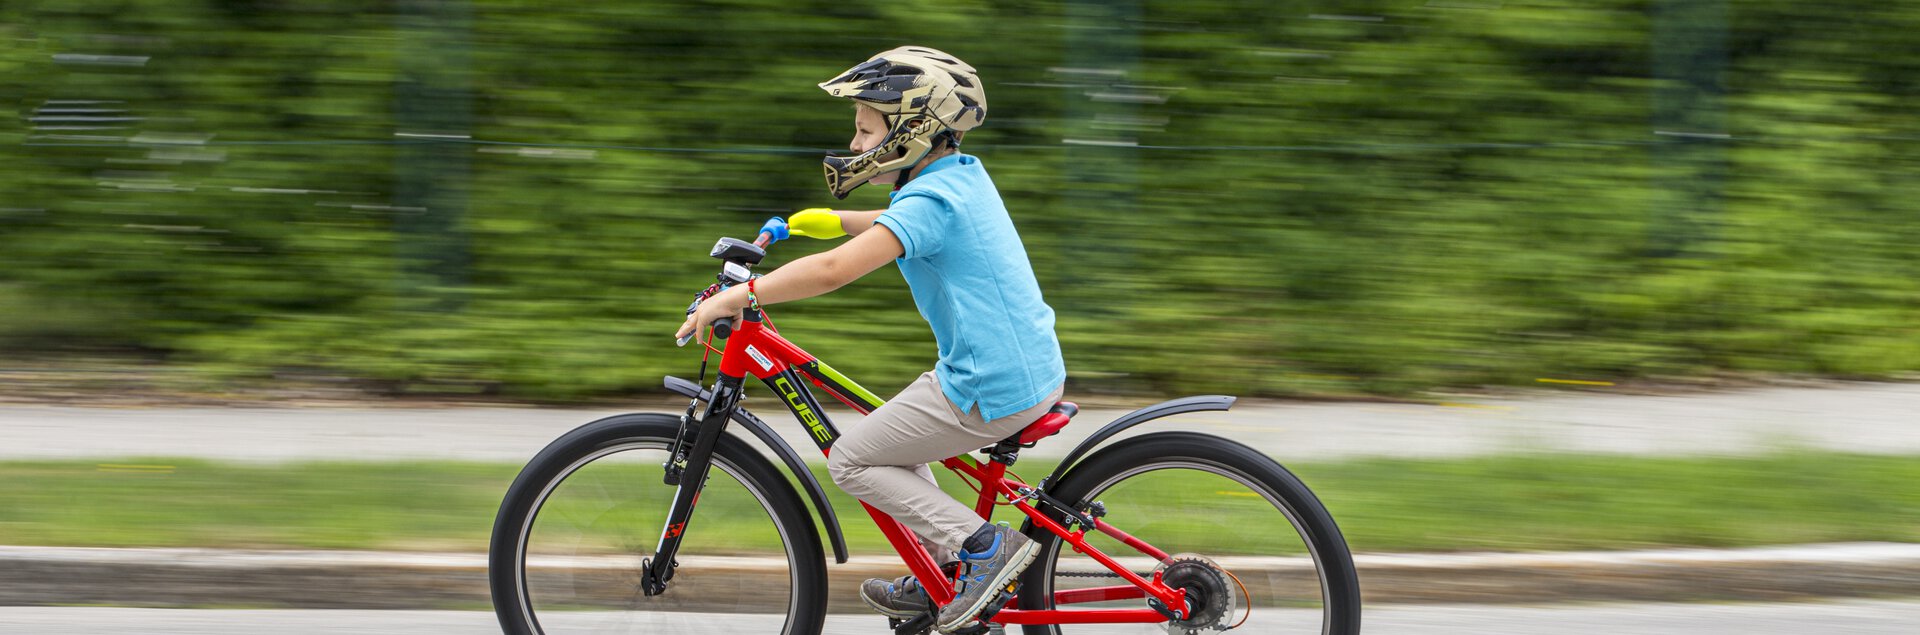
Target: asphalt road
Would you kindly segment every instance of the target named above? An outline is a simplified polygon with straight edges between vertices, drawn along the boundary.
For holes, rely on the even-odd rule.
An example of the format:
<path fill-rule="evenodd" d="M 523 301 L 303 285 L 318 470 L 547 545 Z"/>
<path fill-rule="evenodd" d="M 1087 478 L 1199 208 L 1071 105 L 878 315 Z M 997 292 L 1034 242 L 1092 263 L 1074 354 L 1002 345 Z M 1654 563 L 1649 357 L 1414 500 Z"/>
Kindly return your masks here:
<path fill-rule="evenodd" d="M 1831 383 L 1817 387 L 1775 388 L 1665 396 L 1549 391 L 1516 398 L 1465 398 L 1446 404 L 1243 402 L 1230 411 L 1187 414 L 1135 428 L 1141 432 L 1174 429 L 1201 430 L 1240 440 L 1284 460 L 1321 460 L 1362 456 L 1449 457 L 1546 450 L 1654 455 L 1759 453 L 1787 446 L 1875 453 L 1920 454 L 1920 383 Z M 521 462 L 568 429 L 619 410 L 512 408 L 115 408 L 0 406 L 0 459 L 169 456 L 261 461 L 320 459 L 400 460 L 418 458 Z M 1062 433 L 1026 453 L 1029 457 L 1057 456 L 1125 410 L 1089 408 Z M 747 406 L 759 412 L 806 457 L 814 452 L 802 428 L 762 390 L 750 390 Z M 632 410 L 672 411 L 685 401 L 636 404 Z M 838 410 L 833 419 L 842 426 L 858 425 L 854 414 Z"/>
<path fill-rule="evenodd" d="M 1782 604 L 1637 604 L 1537 607 L 1443 606 L 1374 607 L 1366 612 L 1364 632 L 1370 635 L 1583 635 L 1587 634 L 1680 635 L 1725 634 L 1758 635 L 1801 635 L 1807 633 L 1845 633 L 1849 635 L 1910 635 L 1920 623 L 1920 601 L 1843 601 L 1837 602 Z M 211 635 L 300 634 L 414 635 L 420 633 L 499 633 L 491 613 L 439 611 L 201 610 L 48 607 L 44 608 L 0 608 L 0 632 L 106 635 Z M 883 617 L 867 615 L 834 615 L 828 619 L 827 635 L 885 634 Z M 751 623 L 733 629 L 713 628 L 718 623 L 704 623 L 700 633 L 762 635 L 774 629 Z M 1256 633 L 1277 632 L 1251 622 L 1237 632 Z M 1137 631 L 1076 631 L 1108 633 Z"/>

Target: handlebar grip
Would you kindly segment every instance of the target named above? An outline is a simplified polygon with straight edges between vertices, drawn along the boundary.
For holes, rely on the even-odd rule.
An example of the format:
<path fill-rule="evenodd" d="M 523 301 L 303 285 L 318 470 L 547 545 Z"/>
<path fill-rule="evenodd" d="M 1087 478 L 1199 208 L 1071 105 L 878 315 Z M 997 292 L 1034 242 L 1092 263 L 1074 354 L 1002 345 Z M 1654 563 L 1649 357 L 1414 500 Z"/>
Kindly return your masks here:
<path fill-rule="evenodd" d="M 732 318 L 724 318 L 713 323 L 713 336 L 718 339 L 724 339 L 729 337 L 733 329 Z"/>
<path fill-rule="evenodd" d="M 759 232 L 759 239 L 755 241 L 756 245 L 764 247 L 771 244 L 789 238 L 789 225 L 783 218 L 775 216 L 765 222 Z"/>

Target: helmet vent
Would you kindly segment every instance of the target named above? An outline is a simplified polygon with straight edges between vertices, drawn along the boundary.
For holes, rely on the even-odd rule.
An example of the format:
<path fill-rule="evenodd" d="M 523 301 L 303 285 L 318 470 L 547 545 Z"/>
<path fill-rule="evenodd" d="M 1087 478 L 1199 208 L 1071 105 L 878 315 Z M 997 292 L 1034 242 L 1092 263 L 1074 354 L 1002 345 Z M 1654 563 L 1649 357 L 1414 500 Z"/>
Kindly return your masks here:
<path fill-rule="evenodd" d="M 970 79 L 960 74 L 951 72 L 949 73 L 958 84 L 963 87 L 971 88 L 975 86 Z"/>

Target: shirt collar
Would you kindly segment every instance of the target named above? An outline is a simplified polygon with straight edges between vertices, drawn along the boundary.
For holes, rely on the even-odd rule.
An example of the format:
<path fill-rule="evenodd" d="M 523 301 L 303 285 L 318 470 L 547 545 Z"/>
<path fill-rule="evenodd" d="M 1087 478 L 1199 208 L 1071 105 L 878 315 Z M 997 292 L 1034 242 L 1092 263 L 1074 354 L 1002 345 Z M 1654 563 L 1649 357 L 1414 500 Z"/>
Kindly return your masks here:
<path fill-rule="evenodd" d="M 922 178 L 932 173 L 958 165 L 974 163 L 975 159 L 971 156 L 956 152 L 931 162 L 913 178 Z"/>
<path fill-rule="evenodd" d="M 970 165 L 977 162 L 976 158 L 959 152 L 955 152 L 930 163 L 913 176 L 913 180 L 909 182 L 908 186 L 933 173 L 959 165 Z M 892 190 L 889 195 L 890 200 L 897 198 L 905 186 L 900 186 Z"/>

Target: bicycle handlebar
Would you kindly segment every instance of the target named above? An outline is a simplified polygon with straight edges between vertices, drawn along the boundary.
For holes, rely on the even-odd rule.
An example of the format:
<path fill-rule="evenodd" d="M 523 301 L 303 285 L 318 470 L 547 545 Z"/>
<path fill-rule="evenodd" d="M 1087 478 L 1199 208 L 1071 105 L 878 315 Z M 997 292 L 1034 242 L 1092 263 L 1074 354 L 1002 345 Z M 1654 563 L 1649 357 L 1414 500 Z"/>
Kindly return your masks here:
<path fill-rule="evenodd" d="M 780 217 L 773 217 L 764 223 L 753 245 L 763 250 L 772 244 L 789 237 L 787 223 Z M 723 318 L 712 323 L 714 337 L 723 339 L 730 336 L 735 327 L 730 318 Z M 687 314 L 692 315 L 701 303 L 719 289 L 711 288 L 697 296 L 687 310 Z M 695 334 L 691 333 L 676 340 L 676 346 L 683 346 L 694 338 Z M 723 275 L 722 283 L 728 282 Z M 714 252 L 719 255 L 719 246 Z M 728 239 L 722 239 L 723 244 Z"/>
<path fill-rule="evenodd" d="M 758 240 L 754 241 L 755 246 L 764 248 L 769 245 L 789 237 L 789 228 L 787 222 L 781 217 L 775 216 L 768 219 L 760 229 Z"/>

